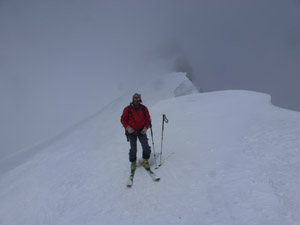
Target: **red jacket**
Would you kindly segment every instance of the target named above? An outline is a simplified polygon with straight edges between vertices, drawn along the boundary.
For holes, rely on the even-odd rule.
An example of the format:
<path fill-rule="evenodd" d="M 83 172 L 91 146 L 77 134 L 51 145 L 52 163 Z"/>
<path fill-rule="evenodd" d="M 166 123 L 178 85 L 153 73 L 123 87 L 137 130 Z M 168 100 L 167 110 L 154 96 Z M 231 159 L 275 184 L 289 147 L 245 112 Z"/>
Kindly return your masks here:
<path fill-rule="evenodd" d="M 121 117 L 121 122 L 125 129 L 128 127 L 126 126 L 131 126 L 133 129 L 138 130 L 145 128 L 143 127 L 149 128 L 150 120 L 151 120 L 149 112 L 146 106 L 142 105 L 140 105 L 138 109 L 134 109 L 136 108 L 132 105 L 131 105 L 124 108 L 123 113 Z M 129 111 L 129 107 L 130 107 L 130 113 Z M 144 106 L 144 111 L 143 109 Z"/>

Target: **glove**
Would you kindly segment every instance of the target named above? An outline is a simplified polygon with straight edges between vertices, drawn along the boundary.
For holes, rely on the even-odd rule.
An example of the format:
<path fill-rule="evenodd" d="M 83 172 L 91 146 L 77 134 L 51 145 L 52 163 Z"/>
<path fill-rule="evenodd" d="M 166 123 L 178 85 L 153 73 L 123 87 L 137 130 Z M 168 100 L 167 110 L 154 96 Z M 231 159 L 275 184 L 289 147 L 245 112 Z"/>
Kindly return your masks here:
<path fill-rule="evenodd" d="M 144 134 L 142 135 L 146 134 L 147 130 L 147 129 L 148 128 L 144 127 L 141 132 L 141 134 Z"/>
<path fill-rule="evenodd" d="M 136 131 L 130 126 L 127 126 L 126 129 L 130 135 L 131 134 Z"/>

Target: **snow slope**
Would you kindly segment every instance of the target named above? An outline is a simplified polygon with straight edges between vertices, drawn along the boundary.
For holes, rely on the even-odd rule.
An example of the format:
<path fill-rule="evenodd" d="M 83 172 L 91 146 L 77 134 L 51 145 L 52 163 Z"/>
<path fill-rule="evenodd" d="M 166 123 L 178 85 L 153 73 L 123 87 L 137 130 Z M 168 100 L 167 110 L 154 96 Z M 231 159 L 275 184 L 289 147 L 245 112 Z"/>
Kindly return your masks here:
<path fill-rule="evenodd" d="M 300 180 L 299 176 L 300 164 L 300 113 L 277 108 L 270 104 L 270 96 L 260 93 L 245 91 L 225 91 L 197 94 L 182 74 L 170 74 L 157 80 L 147 82 L 141 90 L 143 101 L 149 108 L 152 118 L 156 152 L 160 152 L 160 143 L 162 112 L 168 116 L 169 123 L 165 125 L 163 157 L 163 166 L 154 171 L 161 177 L 161 182 L 154 183 L 142 168 L 137 169 L 133 187 L 128 190 L 125 186 L 129 173 L 128 150 L 129 146 L 124 135 L 124 131 L 119 121 L 122 110 L 129 103 L 132 93 L 126 93 L 93 116 L 62 136 L 58 136 L 38 151 L 19 161 L 17 166 L 10 167 L 0 174 L 0 225 L 82 225 L 111 224 L 178 224 L 221 225 L 300 225 Z M 14 165 L 14 158 L 5 160 Z"/>

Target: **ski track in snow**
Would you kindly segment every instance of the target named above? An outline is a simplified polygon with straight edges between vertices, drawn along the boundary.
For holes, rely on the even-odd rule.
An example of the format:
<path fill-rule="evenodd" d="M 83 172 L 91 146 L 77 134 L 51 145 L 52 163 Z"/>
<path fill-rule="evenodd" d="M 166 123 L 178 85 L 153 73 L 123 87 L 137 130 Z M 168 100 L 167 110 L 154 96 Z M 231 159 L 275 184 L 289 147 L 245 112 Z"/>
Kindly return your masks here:
<path fill-rule="evenodd" d="M 156 171 L 153 158 L 149 159 L 153 170 L 162 179 L 155 183 L 142 167 L 137 168 L 132 189 L 125 188 L 129 172 L 128 151 L 129 147 L 119 121 L 122 109 L 128 103 L 127 96 L 117 101 L 97 116 L 76 128 L 65 137 L 56 141 L 13 169 L 0 176 L 0 225 L 61 225 L 131 224 L 165 224 L 230 225 L 298 225 L 300 220 L 300 179 L 298 174 L 300 169 L 299 139 L 300 133 L 300 114 L 272 106 L 269 102 L 269 98 L 262 94 L 244 91 L 225 91 L 172 98 L 167 94 L 165 100 L 159 102 L 152 100 L 153 104 L 149 106 L 153 122 L 155 149 L 158 157 L 160 152 L 161 114 L 165 113 L 170 121 L 165 126 L 163 157 L 163 165 Z M 177 77 L 173 83 L 179 83 L 184 79 Z M 162 82 L 162 88 L 166 90 L 166 82 Z M 149 142 L 151 146 L 151 135 L 148 131 Z M 137 156 L 141 157 L 140 145 Z"/>

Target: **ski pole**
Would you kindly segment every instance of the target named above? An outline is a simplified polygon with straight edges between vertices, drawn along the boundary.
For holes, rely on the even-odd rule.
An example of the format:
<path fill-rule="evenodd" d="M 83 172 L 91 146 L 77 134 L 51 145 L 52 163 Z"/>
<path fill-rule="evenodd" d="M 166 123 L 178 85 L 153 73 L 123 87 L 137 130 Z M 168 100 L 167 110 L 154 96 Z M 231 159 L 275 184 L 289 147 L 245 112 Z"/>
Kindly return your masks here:
<path fill-rule="evenodd" d="M 158 168 L 156 160 L 156 156 L 154 144 L 153 133 L 152 128 L 152 124 L 150 120 L 150 126 L 152 141 L 153 151 L 154 155 L 155 165 L 156 166 L 155 169 L 157 169 Z"/>
<path fill-rule="evenodd" d="M 163 116 L 162 123 L 162 130 L 161 143 L 161 147 L 160 158 L 160 162 L 159 166 L 163 165 L 162 164 L 162 154 L 163 140 L 164 127 L 164 123 L 168 123 L 168 120 L 165 114 L 161 115 Z"/>

